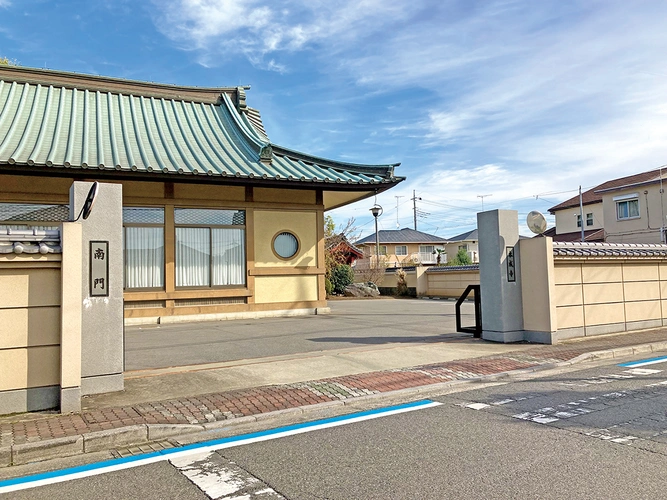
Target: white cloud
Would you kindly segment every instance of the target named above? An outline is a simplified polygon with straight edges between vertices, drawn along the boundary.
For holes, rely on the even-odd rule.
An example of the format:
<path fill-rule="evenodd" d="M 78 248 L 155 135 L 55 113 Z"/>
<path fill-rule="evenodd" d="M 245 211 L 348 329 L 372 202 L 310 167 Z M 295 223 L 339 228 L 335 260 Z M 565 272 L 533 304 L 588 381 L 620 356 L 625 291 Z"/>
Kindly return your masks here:
<path fill-rule="evenodd" d="M 372 31 L 367 22 L 380 11 L 388 15 L 387 21 L 397 15 L 404 9 L 398 1 L 396 7 L 381 0 L 347 0 L 340 2 L 331 2 L 320 0 L 283 0 L 265 4 L 257 0 L 238 2 L 234 0 L 177 0 L 169 3 L 153 0 L 157 10 L 156 25 L 165 35 L 187 47 L 200 50 L 202 59 L 206 61 L 216 58 L 230 54 L 245 54 L 253 64 L 271 70 L 284 72 L 287 68 L 273 59 L 265 63 L 264 58 L 267 54 L 283 51 L 291 52 L 304 49 L 313 44 L 325 41 L 332 47 L 332 41 L 339 42 L 356 38 L 359 33 Z M 376 20 L 376 30 L 384 23 Z"/>
<path fill-rule="evenodd" d="M 345 121 L 335 130 L 349 130 L 348 140 L 367 148 L 358 150 L 375 162 L 378 156 L 404 150 L 408 156 L 396 174 L 409 176 L 404 184 L 379 197 L 381 204 L 394 207 L 396 194 L 409 199 L 414 188 L 426 198 L 464 207 L 457 223 L 474 219 L 474 210 L 480 206 L 479 194 L 494 193 L 488 201 L 493 206 L 523 206 L 540 193 L 572 190 L 667 163 L 667 71 L 661 69 L 667 46 L 667 31 L 663 28 L 667 4 L 657 0 L 634 4 L 621 0 L 587 0 L 530 2 L 526 0 L 502 0 L 476 3 L 463 0 L 357 0 L 289 0 L 236 2 L 231 0 L 175 0 L 169 3 L 154 0 L 158 29 L 186 49 L 194 49 L 202 64 L 213 65 L 229 54 L 246 56 L 255 66 L 282 73 L 291 71 L 289 55 L 300 54 L 306 71 L 327 81 L 305 98 L 324 102 L 360 96 L 358 109 L 370 100 L 388 96 L 387 107 L 409 108 L 412 101 L 417 112 L 383 122 L 392 112 L 380 117 L 369 116 L 366 131 Z M 312 129 L 297 140 L 291 130 L 290 140 L 306 142 L 305 150 L 327 156 L 334 149 Z M 360 211 L 362 204 L 336 211 L 342 217 Z M 330 106 L 330 114 L 317 115 L 324 120 L 342 117 Z M 334 151 L 340 159 L 345 151 Z"/>
<path fill-rule="evenodd" d="M 12 5 L 11 1 L 9 0 L 0 0 L 0 8 L 7 8 Z"/>

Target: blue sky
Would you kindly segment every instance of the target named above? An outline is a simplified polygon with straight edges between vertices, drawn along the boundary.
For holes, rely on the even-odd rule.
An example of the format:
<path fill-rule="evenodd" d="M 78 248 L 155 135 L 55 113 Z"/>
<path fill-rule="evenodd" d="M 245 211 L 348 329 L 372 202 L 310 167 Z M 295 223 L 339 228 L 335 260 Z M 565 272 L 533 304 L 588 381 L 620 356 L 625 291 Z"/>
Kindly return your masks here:
<path fill-rule="evenodd" d="M 260 110 L 272 142 L 323 157 L 359 163 L 403 163 L 395 172 L 408 180 L 376 198 L 384 208 L 380 228 L 393 229 L 399 227 L 412 227 L 412 191 L 420 197 L 418 229 L 449 238 L 474 227 L 484 194 L 484 209 L 517 209 L 522 221 L 530 210 L 543 210 L 575 194 L 579 184 L 586 188 L 612 178 L 652 169 L 667 163 L 667 44 L 667 1 L 561 0 L 522 1 L 428 0 L 275 0 L 271 2 L 215 0 L 0 0 L 0 53 L 22 65 L 184 85 L 215 86 L 251 85 L 247 103 Z M 371 199 L 330 212 L 339 224 L 354 216 L 363 235 L 372 232 Z"/>

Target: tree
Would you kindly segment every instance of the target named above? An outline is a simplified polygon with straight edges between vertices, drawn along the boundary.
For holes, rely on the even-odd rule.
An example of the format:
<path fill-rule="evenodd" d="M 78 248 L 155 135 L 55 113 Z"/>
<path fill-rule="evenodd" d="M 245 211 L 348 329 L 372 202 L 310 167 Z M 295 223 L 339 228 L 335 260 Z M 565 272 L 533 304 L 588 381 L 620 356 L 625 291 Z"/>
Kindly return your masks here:
<path fill-rule="evenodd" d="M 436 248 L 435 250 L 437 254 L 436 261 L 436 263 L 438 266 L 442 265 L 442 258 L 443 254 L 446 258 L 446 251 L 447 250 L 443 249 Z"/>
<path fill-rule="evenodd" d="M 401 268 L 397 268 L 396 272 L 395 272 L 397 284 L 396 289 L 396 295 L 403 296 L 408 295 L 409 291 L 408 288 L 406 272 Z"/>
<path fill-rule="evenodd" d="M 339 264 L 334 267 L 331 272 L 330 282 L 331 282 L 333 292 L 340 294 L 344 292 L 346 287 L 354 282 L 354 272 L 350 266 L 346 264 Z"/>
<path fill-rule="evenodd" d="M 325 286 L 327 294 L 336 293 L 342 293 L 343 288 L 354 281 L 354 273 L 350 267 L 346 265 L 346 258 L 343 245 L 339 244 L 353 237 L 352 235 L 356 230 L 354 218 L 350 218 L 344 226 L 339 227 L 337 232 L 335 222 L 331 216 L 327 215 L 324 219 L 325 253 Z M 340 284 L 345 280 L 344 276 L 352 276 L 351 281 L 347 283 L 340 288 Z M 347 267 L 349 272 L 337 269 L 341 266 Z"/>
<path fill-rule="evenodd" d="M 464 248 L 460 248 L 457 253 L 454 259 L 447 265 L 456 266 L 460 266 L 471 265 L 472 261 L 469 256 L 467 252 Z"/>
<path fill-rule="evenodd" d="M 19 65 L 17 60 L 10 60 L 9 58 L 5 57 L 0 57 L 0 66 L 17 66 Z"/>

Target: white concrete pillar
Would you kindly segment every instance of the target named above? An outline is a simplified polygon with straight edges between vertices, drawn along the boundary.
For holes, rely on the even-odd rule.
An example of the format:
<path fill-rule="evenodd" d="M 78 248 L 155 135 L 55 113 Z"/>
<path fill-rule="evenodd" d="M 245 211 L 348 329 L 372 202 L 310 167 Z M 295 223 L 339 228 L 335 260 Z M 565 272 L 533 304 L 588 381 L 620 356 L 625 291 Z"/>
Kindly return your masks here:
<path fill-rule="evenodd" d="M 81 389 L 82 395 L 122 390 L 124 386 L 123 376 L 124 362 L 123 307 L 123 273 L 122 230 L 122 184 L 100 183 L 97 199 L 87 220 L 79 220 L 82 230 L 82 269 L 81 286 L 83 291 L 81 365 Z M 100 289 L 91 290 L 91 262 L 96 272 L 100 272 L 100 261 L 91 256 L 91 242 L 104 242 L 103 247 L 108 250 L 108 271 L 104 284 L 109 293 L 105 296 L 96 295 Z M 70 189 L 70 217 L 73 219 L 77 217 L 93 183 L 75 181 Z"/>
<path fill-rule="evenodd" d="M 480 278 L 482 305 L 482 339 L 500 342 L 515 342 L 524 340 L 520 258 L 517 244 L 519 240 L 518 221 L 518 212 L 513 210 L 494 210 L 476 214 L 479 232 Z"/>
<path fill-rule="evenodd" d="M 61 231 L 62 258 L 61 265 L 61 316 L 60 333 L 60 409 L 62 413 L 77 412 L 81 410 L 81 345 L 82 323 L 82 228 L 80 224 L 67 222 L 62 224 Z"/>

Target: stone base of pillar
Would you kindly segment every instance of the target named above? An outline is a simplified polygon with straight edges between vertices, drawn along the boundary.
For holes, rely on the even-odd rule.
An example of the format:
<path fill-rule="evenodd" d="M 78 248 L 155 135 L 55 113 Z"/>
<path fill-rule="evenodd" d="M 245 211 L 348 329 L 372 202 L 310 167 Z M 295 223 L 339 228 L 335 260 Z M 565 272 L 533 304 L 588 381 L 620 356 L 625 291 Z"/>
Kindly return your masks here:
<path fill-rule="evenodd" d="M 508 331 L 503 332 L 497 331 L 483 330 L 482 335 L 482 339 L 485 340 L 496 342 L 506 343 L 521 342 L 525 340 L 524 335 L 525 332 L 522 330 Z"/>
<path fill-rule="evenodd" d="M 60 388 L 60 409 L 61 413 L 77 413 L 81 411 L 81 391 L 80 387 L 73 387 L 69 388 Z"/>

